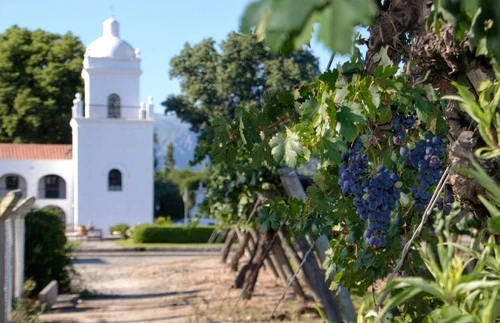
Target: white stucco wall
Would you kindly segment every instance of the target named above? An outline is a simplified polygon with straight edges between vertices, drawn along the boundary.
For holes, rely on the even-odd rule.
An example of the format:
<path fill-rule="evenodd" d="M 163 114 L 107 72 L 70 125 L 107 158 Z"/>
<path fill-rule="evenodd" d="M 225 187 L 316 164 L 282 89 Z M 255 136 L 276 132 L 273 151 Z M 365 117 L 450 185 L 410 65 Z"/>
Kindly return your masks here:
<path fill-rule="evenodd" d="M 73 155 L 75 166 L 76 189 L 75 194 L 75 214 L 78 224 L 85 225 L 92 222 L 96 227 L 107 231 L 109 226 L 122 222 L 132 225 L 140 223 L 150 223 L 153 219 L 153 120 L 135 120 L 75 118 L 71 122 L 73 133 Z M 111 169 L 118 169 L 122 174 L 122 191 L 108 191 L 108 174 Z"/>
<path fill-rule="evenodd" d="M 139 109 L 140 77 L 141 73 L 140 66 L 140 60 L 129 61 L 104 58 L 96 58 L 86 57 L 84 60 L 84 69 L 82 72 L 82 76 L 85 82 L 85 116 L 88 118 L 107 118 L 107 100 L 109 95 L 115 93 L 120 97 L 121 105 L 121 118 L 135 120 L 139 119 Z"/>
<path fill-rule="evenodd" d="M 66 228 L 74 228 L 73 217 L 73 160 L 40 160 L 36 159 L 32 160 L 26 159 L 21 160 L 11 159 L 0 159 L 0 182 L 0 187 L 4 187 L 5 175 L 15 175 L 22 176 L 26 184 L 25 196 L 32 196 L 36 197 L 35 207 L 40 208 L 48 206 L 56 206 L 60 208 L 64 211 L 66 219 Z M 39 195 L 39 183 L 42 178 L 48 175 L 57 175 L 63 178 L 66 185 L 65 189 L 66 191 L 65 198 L 45 198 Z"/>

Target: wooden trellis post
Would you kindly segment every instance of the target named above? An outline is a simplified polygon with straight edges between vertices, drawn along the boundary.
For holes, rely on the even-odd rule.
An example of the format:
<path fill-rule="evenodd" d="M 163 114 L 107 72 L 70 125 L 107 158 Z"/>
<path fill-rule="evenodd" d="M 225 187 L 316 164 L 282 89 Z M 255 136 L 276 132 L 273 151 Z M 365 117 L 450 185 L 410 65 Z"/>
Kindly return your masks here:
<path fill-rule="evenodd" d="M 280 168 L 278 171 L 282 183 L 288 195 L 301 200 L 305 200 L 306 196 L 302 185 L 297 175 L 296 171 L 290 168 Z M 356 321 L 356 313 L 348 291 L 343 287 L 339 285 L 339 292 L 333 294 L 336 301 L 334 305 L 339 310 L 343 320 L 348 322 L 352 322 Z M 328 239 L 326 236 L 322 236 L 314 242 L 318 257 L 321 264 L 325 259 L 325 251 L 329 248 L 328 243 Z M 296 240 L 304 244 L 302 251 L 307 250 L 307 239 L 304 237 L 297 237 Z M 329 281 L 332 277 L 326 277 Z"/>
<path fill-rule="evenodd" d="M 12 212 L 12 219 L 11 219 L 13 227 L 13 243 L 14 241 L 13 250 L 13 280 L 14 284 L 13 289 L 14 300 L 23 296 L 24 277 L 24 267 L 25 245 L 25 217 L 27 214 L 33 207 L 35 201 L 35 197 L 29 197 L 19 202 Z"/>
<path fill-rule="evenodd" d="M 12 212 L 21 197 L 21 191 L 17 190 L 18 191 L 9 192 L 2 200 L 0 204 L 0 322 L 8 322 L 9 314 L 11 310 L 13 291 L 12 285 L 13 279 L 13 250 L 12 227 L 11 221 Z"/>

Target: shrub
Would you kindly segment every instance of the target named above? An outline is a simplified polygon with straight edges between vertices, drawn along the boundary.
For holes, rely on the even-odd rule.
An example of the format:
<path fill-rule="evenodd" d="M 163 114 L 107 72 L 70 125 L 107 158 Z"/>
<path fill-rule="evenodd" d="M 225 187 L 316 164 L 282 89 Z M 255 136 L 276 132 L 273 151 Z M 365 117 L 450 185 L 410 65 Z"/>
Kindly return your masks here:
<path fill-rule="evenodd" d="M 28 296 L 37 295 L 51 280 L 57 280 L 60 292 L 63 293 L 70 291 L 71 278 L 75 273 L 71 265 L 70 254 L 70 250 L 67 246 L 67 240 L 64 231 L 62 221 L 58 214 L 50 210 L 36 210 L 27 214 L 25 221 L 25 278 L 34 280 L 34 286 Z"/>
<path fill-rule="evenodd" d="M 12 311 L 9 318 L 9 323 L 42 323 L 39 317 L 41 313 L 40 307 L 36 305 L 36 300 L 27 298 L 21 298 L 15 302 L 14 302 Z"/>
<path fill-rule="evenodd" d="M 140 225 L 135 228 L 132 235 L 134 242 L 139 243 L 204 243 L 208 241 L 215 227 L 201 226 L 188 228 L 182 227 L 172 227 L 156 225 Z"/>
<path fill-rule="evenodd" d="M 165 216 L 159 216 L 155 219 L 154 223 L 159 225 L 166 226 L 171 226 L 173 222 L 172 221 L 172 220 L 170 216 L 163 217 Z"/>
<path fill-rule="evenodd" d="M 110 234 L 114 234 L 115 232 L 119 232 L 120 236 L 124 239 L 128 238 L 127 231 L 129 229 L 129 225 L 125 223 L 119 223 L 114 225 L 109 228 L 109 232 Z"/>

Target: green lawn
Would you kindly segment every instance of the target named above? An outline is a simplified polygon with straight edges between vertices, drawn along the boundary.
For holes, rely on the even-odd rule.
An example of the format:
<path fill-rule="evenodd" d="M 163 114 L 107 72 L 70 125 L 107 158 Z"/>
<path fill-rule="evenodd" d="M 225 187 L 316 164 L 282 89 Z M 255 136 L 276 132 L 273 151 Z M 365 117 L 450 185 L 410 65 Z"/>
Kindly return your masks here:
<path fill-rule="evenodd" d="M 177 243 L 135 243 L 131 240 L 118 240 L 114 242 L 119 246 L 125 248 L 176 248 L 180 249 L 187 248 L 205 248 L 209 249 L 220 248 L 225 244 L 219 243 L 213 243 L 209 244 L 205 243 L 187 243 L 183 244 Z"/>

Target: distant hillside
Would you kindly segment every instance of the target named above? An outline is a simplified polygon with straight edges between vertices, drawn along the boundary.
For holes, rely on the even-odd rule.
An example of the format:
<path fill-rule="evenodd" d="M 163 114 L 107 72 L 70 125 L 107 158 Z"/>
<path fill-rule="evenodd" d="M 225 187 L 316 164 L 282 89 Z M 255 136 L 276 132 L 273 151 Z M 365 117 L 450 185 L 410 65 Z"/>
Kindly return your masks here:
<path fill-rule="evenodd" d="M 182 122 L 174 114 L 167 115 L 159 114 L 155 114 L 155 132 L 157 135 L 158 142 L 155 148 L 155 154 L 158 167 L 163 168 L 166 151 L 168 143 L 172 141 L 174 144 L 174 150 L 175 168 L 182 168 L 187 167 L 189 162 L 194 157 L 194 150 L 197 144 L 197 135 L 189 130 L 190 125 Z"/>

